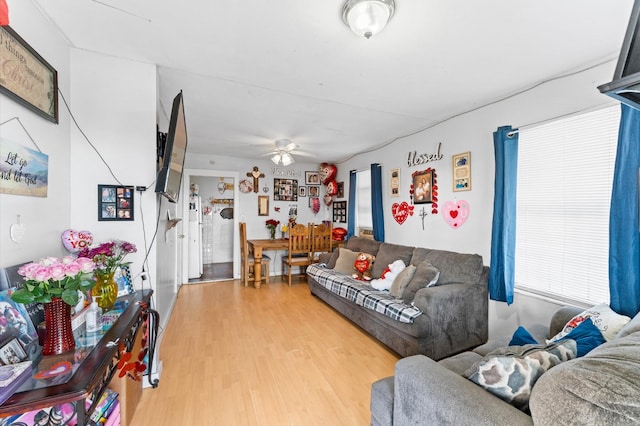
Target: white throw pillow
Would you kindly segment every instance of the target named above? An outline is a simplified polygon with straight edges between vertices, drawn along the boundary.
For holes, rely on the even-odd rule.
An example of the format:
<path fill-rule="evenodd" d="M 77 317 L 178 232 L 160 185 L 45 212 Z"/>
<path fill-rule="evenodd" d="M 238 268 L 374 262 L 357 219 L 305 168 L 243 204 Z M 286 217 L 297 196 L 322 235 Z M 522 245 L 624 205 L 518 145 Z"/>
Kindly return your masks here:
<path fill-rule="evenodd" d="M 622 327 L 630 321 L 630 317 L 618 314 L 611 309 L 607 304 L 603 303 L 588 309 L 573 317 L 570 321 L 566 323 L 562 330 L 555 336 L 548 340 L 549 342 L 558 340 L 565 336 L 569 333 L 582 322 L 590 317 L 595 326 L 599 329 L 603 336 L 608 341 L 614 339 Z"/>

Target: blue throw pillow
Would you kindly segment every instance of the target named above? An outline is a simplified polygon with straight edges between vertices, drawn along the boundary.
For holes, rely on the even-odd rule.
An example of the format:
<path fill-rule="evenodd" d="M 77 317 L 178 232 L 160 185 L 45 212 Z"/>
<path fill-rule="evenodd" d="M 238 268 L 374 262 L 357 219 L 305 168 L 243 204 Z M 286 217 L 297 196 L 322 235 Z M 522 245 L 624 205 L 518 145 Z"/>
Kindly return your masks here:
<path fill-rule="evenodd" d="M 592 322 L 591 318 L 588 318 L 582 322 L 568 334 L 559 340 L 572 339 L 576 341 L 577 347 L 577 357 L 581 357 L 585 355 L 593 349 L 603 343 L 605 343 L 605 339 L 599 329 Z"/>
<path fill-rule="evenodd" d="M 509 342 L 508 346 L 522 346 L 528 344 L 538 344 L 534 337 L 523 327 L 519 326 L 517 330 L 514 333 L 510 342 Z"/>

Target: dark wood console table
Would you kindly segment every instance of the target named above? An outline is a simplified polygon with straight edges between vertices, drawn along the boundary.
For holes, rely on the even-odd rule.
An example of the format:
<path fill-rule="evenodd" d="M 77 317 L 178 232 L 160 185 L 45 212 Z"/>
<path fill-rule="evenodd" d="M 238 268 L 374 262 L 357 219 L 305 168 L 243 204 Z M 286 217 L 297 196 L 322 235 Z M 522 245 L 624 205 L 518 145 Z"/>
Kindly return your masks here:
<path fill-rule="evenodd" d="M 77 425 L 86 425 L 100 396 L 116 373 L 120 355 L 117 342 L 123 342 L 128 352 L 132 349 L 136 336 L 145 316 L 145 306 L 149 306 L 152 290 L 141 290 L 118 299 L 124 309 L 115 322 L 94 346 L 77 347 L 75 351 L 60 355 L 41 357 L 34 367 L 33 373 L 48 369 L 59 362 L 70 362 L 73 367 L 69 373 L 46 380 L 29 379 L 6 401 L 0 407 L 0 418 L 71 402 L 76 403 Z M 85 400 L 95 401 L 93 405 L 86 409 Z M 114 380 L 132 380 L 126 378 Z M 150 359 L 154 355 L 149 353 Z"/>

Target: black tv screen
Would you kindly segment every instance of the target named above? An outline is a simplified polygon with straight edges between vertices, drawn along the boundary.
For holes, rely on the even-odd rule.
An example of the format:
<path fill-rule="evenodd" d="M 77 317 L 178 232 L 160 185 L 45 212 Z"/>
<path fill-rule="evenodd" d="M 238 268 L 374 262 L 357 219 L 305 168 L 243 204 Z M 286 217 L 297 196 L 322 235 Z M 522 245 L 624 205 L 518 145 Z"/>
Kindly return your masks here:
<path fill-rule="evenodd" d="M 170 118 L 169 127 L 163 152 L 162 166 L 158 174 L 155 192 L 164 196 L 170 201 L 174 203 L 178 201 L 182 180 L 183 170 L 187 147 L 187 134 L 182 91 L 174 99 Z"/>

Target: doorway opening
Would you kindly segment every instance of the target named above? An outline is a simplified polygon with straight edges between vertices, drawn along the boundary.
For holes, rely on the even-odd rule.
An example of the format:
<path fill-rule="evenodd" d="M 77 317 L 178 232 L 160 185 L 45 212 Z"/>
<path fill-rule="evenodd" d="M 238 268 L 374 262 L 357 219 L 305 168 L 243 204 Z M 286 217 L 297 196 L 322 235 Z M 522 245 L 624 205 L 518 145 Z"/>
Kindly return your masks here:
<path fill-rule="evenodd" d="M 186 276 L 184 282 L 189 284 L 233 279 L 237 275 L 235 258 L 237 213 L 237 196 L 235 188 L 238 177 L 236 172 L 209 171 L 199 170 L 188 170 L 185 174 L 183 185 L 186 186 L 184 207 L 184 242 L 184 261 Z"/>

